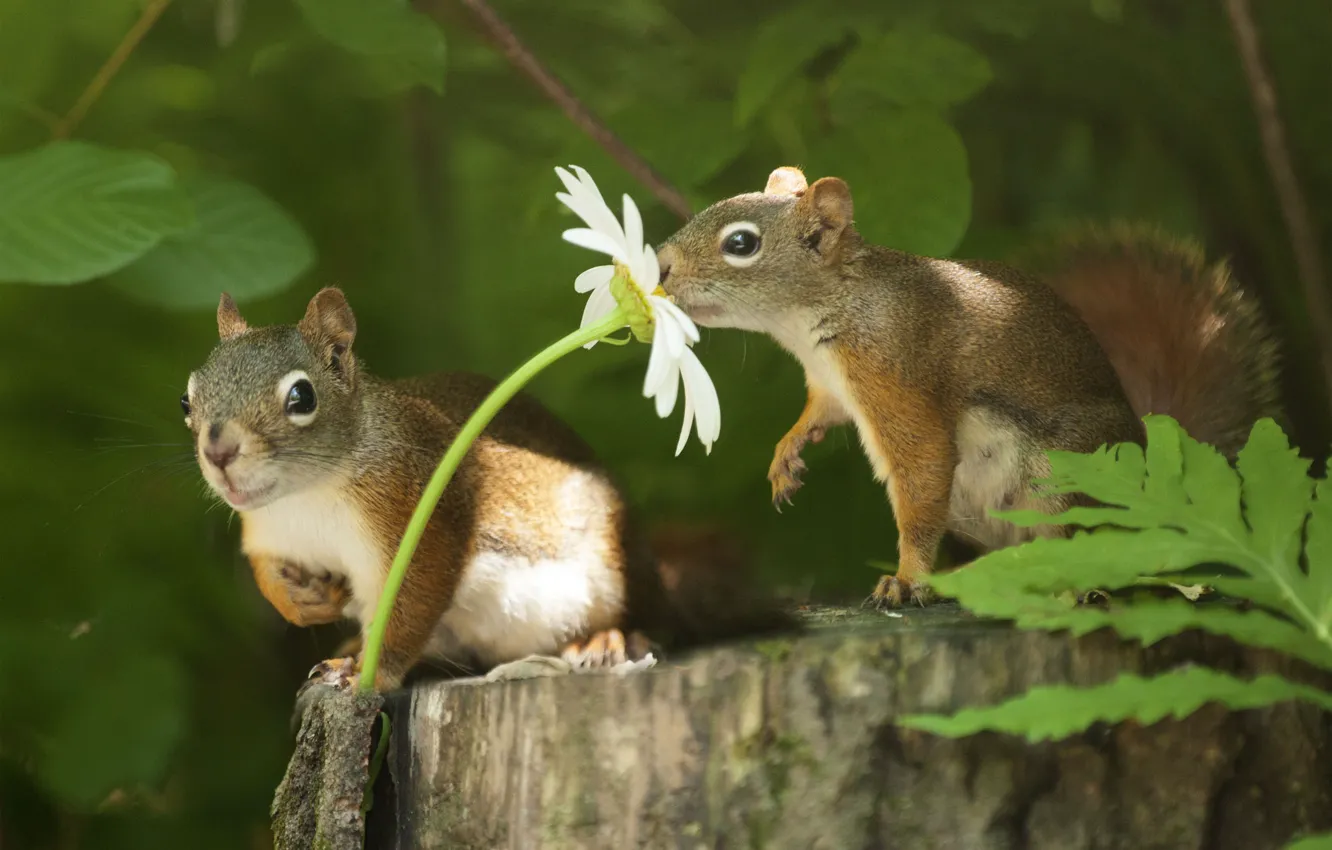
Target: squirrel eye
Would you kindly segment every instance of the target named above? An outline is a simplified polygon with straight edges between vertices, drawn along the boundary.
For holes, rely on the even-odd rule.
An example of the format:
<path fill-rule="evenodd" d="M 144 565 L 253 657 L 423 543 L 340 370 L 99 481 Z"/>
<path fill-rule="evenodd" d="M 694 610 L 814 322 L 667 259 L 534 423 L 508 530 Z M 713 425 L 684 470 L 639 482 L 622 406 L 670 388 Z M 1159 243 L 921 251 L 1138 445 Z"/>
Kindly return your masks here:
<path fill-rule="evenodd" d="M 290 416 L 301 416 L 313 413 L 316 407 L 316 400 L 315 391 L 309 380 L 302 379 L 293 383 L 287 393 L 285 404 L 285 413 Z"/>
<path fill-rule="evenodd" d="M 723 252 L 734 256 L 747 257 L 756 253 L 760 245 L 760 239 L 757 234 L 747 230 L 736 230 L 730 234 L 723 240 L 722 247 Z"/>
<path fill-rule="evenodd" d="M 188 417 L 191 412 L 191 407 L 188 394 L 189 393 L 181 394 L 180 401 L 180 405 L 184 415 Z"/>
<path fill-rule="evenodd" d="M 744 221 L 732 223 L 723 228 L 720 235 L 720 250 L 723 260 L 733 267 L 742 268 L 752 264 L 758 259 L 762 245 L 759 228 L 750 222 Z"/>

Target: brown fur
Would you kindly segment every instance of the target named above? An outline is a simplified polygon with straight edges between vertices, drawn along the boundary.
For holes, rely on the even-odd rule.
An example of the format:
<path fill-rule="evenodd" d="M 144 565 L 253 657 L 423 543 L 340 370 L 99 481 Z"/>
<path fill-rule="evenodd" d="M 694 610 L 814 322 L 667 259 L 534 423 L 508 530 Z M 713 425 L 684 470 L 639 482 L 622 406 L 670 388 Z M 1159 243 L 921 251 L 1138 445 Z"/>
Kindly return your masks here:
<path fill-rule="evenodd" d="M 882 579 L 872 596 L 878 604 L 899 604 L 905 596 L 922 597 L 917 578 L 930 570 L 945 529 L 971 534 L 982 550 L 1061 531 L 1050 526 L 1022 530 L 990 520 L 987 511 L 1018 506 L 1059 510 L 1071 499 L 1039 498 L 1031 483 L 1048 472 L 1045 450 L 1089 451 L 1106 444 L 1142 440 L 1140 386 L 1151 386 L 1155 412 L 1180 411 L 1204 430 L 1226 441 L 1272 407 L 1271 375 L 1252 305 L 1236 310 L 1237 294 L 1219 272 L 1122 263 L 1075 267 L 1076 275 L 1058 279 L 1063 298 L 1044 282 L 998 262 L 934 260 L 864 243 L 854 226 L 851 190 L 840 179 L 825 177 L 808 185 L 798 170 L 785 167 L 772 173 L 765 191 L 722 200 L 697 215 L 664 244 L 659 254 L 664 289 L 701 325 L 768 332 L 804 364 L 809 396 L 798 422 L 778 444 L 769 474 L 777 504 L 799 488 L 801 448 L 838 422 L 853 421 L 877 477 L 887 484 L 899 529 L 899 575 Z M 1108 341 L 1120 316 L 1136 316 L 1156 345 L 1140 345 L 1147 366 L 1133 361 L 1133 340 L 1110 346 L 1114 360 L 1073 308 L 1115 300 L 1095 313 L 1093 327 Z M 1198 347 L 1200 317 L 1220 314 L 1227 320 L 1225 342 L 1204 356 L 1189 358 Z M 737 228 L 751 230 L 762 239 L 760 250 L 743 257 L 727 253 L 727 237 Z M 1227 397 L 1226 369 L 1248 376 L 1235 395 Z M 1120 379 L 1120 375 L 1151 375 L 1156 383 Z M 1149 322 L 1144 313 L 1169 310 L 1172 315 Z M 1205 297 L 1187 294 L 1206 279 Z"/>
<path fill-rule="evenodd" d="M 463 372 L 384 382 L 365 372 L 354 353 L 355 319 L 340 291 L 326 288 L 315 296 L 298 325 L 250 329 L 229 297 L 223 296 L 218 309 L 219 343 L 206 365 L 192 375 L 189 423 L 200 449 L 212 439 L 236 439 L 243 450 L 282 472 L 288 488 L 268 505 L 337 482 L 338 495 L 369 523 L 381 587 L 404 531 L 429 478 L 466 419 L 496 385 L 488 378 Z M 473 558 L 484 552 L 509 552 L 534 561 L 558 557 L 572 530 L 561 518 L 560 488 L 575 474 L 591 475 L 606 500 L 600 507 L 613 532 L 595 547 L 620 578 L 621 605 L 590 610 L 586 632 L 568 635 L 569 647 L 604 661 L 641 648 L 643 640 L 622 638 L 640 629 L 672 647 L 735 635 L 756 626 L 789 626 L 765 600 L 748 609 L 735 597 L 729 610 L 718 611 L 710 604 L 716 582 L 697 572 L 665 593 L 660 570 L 679 571 L 657 557 L 630 516 L 628 507 L 587 443 L 531 396 L 521 393 L 500 411 L 464 458 L 427 525 L 399 593 L 386 633 L 376 687 L 395 687 L 418 660 Z M 268 554 L 254 531 L 253 510 L 241 510 L 242 538 L 261 592 L 289 623 L 309 625 L 337 620 L 351 590 L 342 576 L 332 576 L 318 564 L 296 563 Z M 307 372 L 320 402 L 316 419 L 300 428 L 285 419 L 273 387 L 294 368 Z"/>
<path fill-rule="evenodd" d="M 1077 230 L 1031 260 L 1046 273 L 1046 280 L 1088 324 L 1112 362 L 1136 415 L 1161 414 L 1173 416 L 1194 438 L 1213 445 L 1232 457 L 1247 440 L 1252 425 L 1259 417 L 1283 418 L 1277 394 L 1278 350 L 1271 331 L 1254 300 L 1236 284 L 1225 261 L 1208 265 L 1199 247 L 1169 238 L 1154 230 L 1121 224 L 1110 228 Z"/>
<path fill-rule="evenodd" d="M 258 589 L 283 618 L 292 624 L 305 627 L 336 622 L 342 618 L 342 611 L 348 599 L 348 593 L 345 581 L 326 573 L 318 575 L 290 562 L 255 554 L 249 558 Z"/>

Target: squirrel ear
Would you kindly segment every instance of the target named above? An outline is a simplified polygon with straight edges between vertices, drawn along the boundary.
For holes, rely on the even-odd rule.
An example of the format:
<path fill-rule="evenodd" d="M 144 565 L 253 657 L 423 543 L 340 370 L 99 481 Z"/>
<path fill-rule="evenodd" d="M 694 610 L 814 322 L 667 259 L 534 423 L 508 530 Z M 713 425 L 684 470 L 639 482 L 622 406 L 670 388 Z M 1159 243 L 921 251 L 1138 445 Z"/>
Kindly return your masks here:
<path fill-rule="evenodd" d="M 217 320 L 220 339 L 229 339 L 244 333 L 249 329 L 247 323 L 241 315 L 235 302 L 229 294 L 225 292 L 221 295 L 217 313 Z"/>
<path fill-rule="evenodd" d="M 845 181 L 835 177 L 825 177 L 815 181 L 801 197 L 799 202 L 814 221 L 815 227 L 810 234 L 812 246 L 830 263 L 836 260 L 846 231 L 851 226 L 853 218 L 853 205 L 850 190 Z"/>
<path fill-rule="evenodd" d="M 798 197 L 806 190 L 807 186 L 806 178 L 800 169 L 795 167 L 780 167 L 771 172 L 764 190 L 764 194 L 777 195 L 790 195 Z"/>
<path fill-rule="evenodd" d="M 342 291 L 335 287 L 326 287 L 318 292 L 309 303 L 305 315 L 298 325 L 299 330 L 317 347 L 329 349 L 334 359 L 338 359 L 350 349 L 356 333 L 356 323 L 354 315 Z"/>

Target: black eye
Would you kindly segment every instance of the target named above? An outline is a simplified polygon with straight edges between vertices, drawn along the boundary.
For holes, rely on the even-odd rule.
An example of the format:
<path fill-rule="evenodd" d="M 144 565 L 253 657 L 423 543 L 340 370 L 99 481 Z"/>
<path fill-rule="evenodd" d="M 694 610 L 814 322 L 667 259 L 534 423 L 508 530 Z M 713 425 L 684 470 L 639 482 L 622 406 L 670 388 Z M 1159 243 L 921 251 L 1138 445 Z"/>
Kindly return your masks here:
<path fill-rule="evenodd" d="M 293 383 L 287 394 L 285 405 L 285 414 L 290 415 L 306 415 L 314 412 L 316 405 L 315 391 L 309 380 L 301 379 Z"/>
<path fill-rule="evenodd" d="M 722 252 L 733 256 L 746 257 L 751 256 L 758 251 L 761 243 L 759 235 L 752 231 L 745 229 L 737 229 L 729 234 L 723 239 L 721 248 Z"/>
<path fill-rule="evenodd" d="M 185 416 L 189 416 L 191 411 L 188 392 L 180 397 L 180 406 Z"/>

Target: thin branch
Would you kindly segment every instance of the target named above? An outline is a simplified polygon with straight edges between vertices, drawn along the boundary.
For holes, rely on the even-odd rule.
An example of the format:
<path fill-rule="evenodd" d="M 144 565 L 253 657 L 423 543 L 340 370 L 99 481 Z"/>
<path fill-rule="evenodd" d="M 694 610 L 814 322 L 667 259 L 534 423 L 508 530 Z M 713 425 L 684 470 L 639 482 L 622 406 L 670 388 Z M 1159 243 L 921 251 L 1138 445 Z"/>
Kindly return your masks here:
<path fill-rule="evenodd" d="M 571 121 L 593 139 L 622 167 L 649 190 L 661 203 L 682 219 L 688 219 L 691 214 L 690 206 L 684 195 L 603 124 L 549 69 L 545 68 L 485 0 L 461 0 L 473 13 L 512 64 L 523 73 L 549 98 L 557 104 Z"/>
<path fill-rule="evenodd" d="M 168 6 L 172 0 L 149 0 L 139 17 L 92 79 L 66 115 L 54 128 L 53 134 L 56 139 L 66 138 L 81 121 L 109 83 Z"/>
<path fill-rule="evenodd" d="M 1329 300 L 1322 258 L 1307 206 L 1295 173 L 1278 107 L 1274 84 L 1263 56 L 1258 33 L 1248 0 L 1225 0 L 1226 10 L 1253 101 L 1266 161 L 1286 225 L 1310 317 L 1318 339 L 1329 400 L 1332 400 L 1332 304 Z"/>
<path fill-rule="evenodd" d="M 53 131 L 60 121 L 60 117 L 39 106 L 17 99 L 4 99 L 4 95 L 0 92 L 0 111 L 6 106 L 32 120 L 43 125 L 49 130 Z"/>

